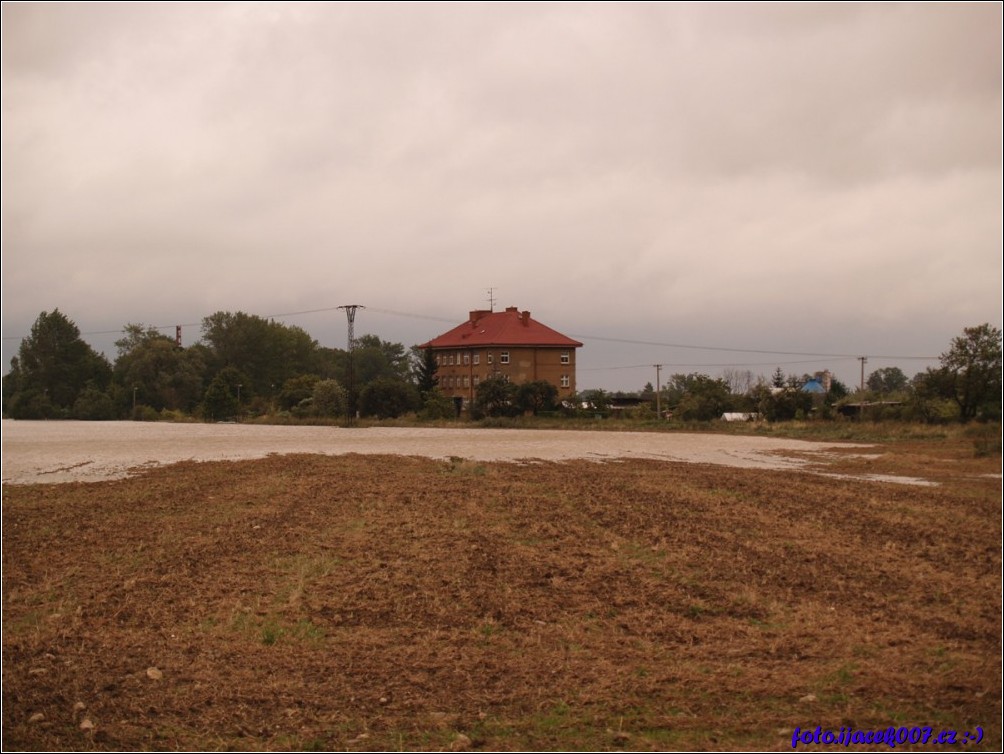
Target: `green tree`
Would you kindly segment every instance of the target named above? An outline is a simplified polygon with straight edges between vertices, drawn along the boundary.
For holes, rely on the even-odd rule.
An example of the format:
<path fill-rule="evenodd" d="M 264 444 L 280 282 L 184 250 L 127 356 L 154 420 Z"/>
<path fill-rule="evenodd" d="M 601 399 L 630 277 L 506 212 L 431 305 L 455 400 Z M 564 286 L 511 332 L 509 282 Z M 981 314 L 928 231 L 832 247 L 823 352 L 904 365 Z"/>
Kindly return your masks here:
<path fill-rule="evenodd" d="M 717 379 L 701 374 L 693 374 L 687 376 L 683 382 L 683 394 L 676 406 L 675 416 L 684 420 L 699 421 L 706 421 L 718 418 L 725 412 L 731 409 L 732 397 L 728 384 L 722 379 Z"/>
<path fill-rule="evenodd" d="M 395 418 L 418 408 L 420 402 L 416 387 L 397 379 L 379 378 L 373 380 L 363 387 L 359 397 L 361 413 L 366 416 L 375 416 L 382 419 L 389 418 Z"/>
<path fill-rule="evenodd" d="M 72 411 L 73 418 L 83 420 L 111 420 L 117 418 L 119 413 L 112 398 L 108 392 L 100 390 L 93 386 L 87 386 L 82 390 L 74 404 Z"/>
<path fill-rule="evenodd" d="M 751 397 L 756 411 L 770 422 L 791 420 L 808 415 L 813 407 L 813 396 L 796 388 L 788 387 L 779 388 L 761 383 L 752 390 Z"/>
<path fill-rule="evenodd" d="M 320 359 L 317 343 L 301 328 L 282 324 L 242 312 L 217 312 L 203 320 L 202 333 L 210 354 L 209 371 L 214 374 L 230 366 L 243 373 L 248 380 L 246 387 L 251 387 L 257 394 L 268 395 L 274 385 L 281 385 L 291 377 L 303 374 L 317 373 Z"/>
<path fill-rule="evenodd" d="M 51 418 L 69 415 L 81 393 L 88 387 L 100 391 L 106 391 L 110 382 L 112 371 L 107 359 L 93 350 L 80 336 L 80 332 L 75 323 L 57 309 L 50 313 L 43 311 L 33 324 L 30 335 L 21 342 L 18 355 L 11 363 L 10 385 L 5 379 L 5 411 L 14 418 Z"/>
<path fill-rule="evenodd" d="M 540 411 L 549 411 L 555 408 L 558 396 L 558 389 L 552 384 L 541 379 L 520 384 L 517 388 L 515 396 L 515 402 L 518 408 L 525 412 L 530 412 L 536 417 Z"/>
<path fill-rule="evenodd" d="M 874 371 L 870 374 L 866 383 L 868 389 L 874 393 L 880 395 L 886 395 L 903 391 L 908 387 L 908 379 L 899 367 L 886 367 Z"/>
<path fill-rule="evenodd" d="M 908 418 L 931 423 L 940 423 L 959 419 L 960 415 L 957 403 L 952 397 L 955 382 L 946 370 L 929 368 L 923 372 L 916 374 L 910 382 L 908 395 L 907 414 Z"/>
<path fill-rule="evenodd" d="M 422 349 L 415 345 L 412 350 L 412 375 L 413 381 L 423 399 L 439 387 L 437 374 L 438 368 L 432 348 Z"/>
<path fill-rule="evenodd" d="M 940 356 L 941 366 L 933 380 L 944 395 L 957 403 L 962 421 L 968 421 L 975 418 L 988 419 L 1001 419 L 1002 369 L 1002 334 L 1000 329 L 985 323 L 979 326 L 964 328 L 962 335 L 953 339 L 949 349 Z"/>
<path fill-rule="evenodd" d="M 166 409 L 190 412 L 196 408 L 202 396 L 205 365 L 202 349 L 184 349 L 177 346 L 174 340 L 161 334 L 155 329 L 136 324 L 127 324 L 123 338 L 115 342 L 119 353 L 114 366 L 115 381 L 122 387 L 123 398 L 131 403 L 134 390 L 139 402 L 158 411 Z"/>
<path fill-rule="evenodd" d="M 312 394 L 312 404 L 313 410 L 318 416 L 333 417 L 344 415 L 346 403 L 346 393 L 343 387 L 335 380 L 321 380 L 314 383 Z"/>
<path fill-rule="evenodd" d="M 355 381 L 357 386 L 361 387 L 377 379 L 388 379 L 407 382 L 411 369 L 409 355 L 403 344 L 384 341 L 374 335 L 364 335 L 356 339 L 352 355 Z"/>
<path fill-rule="evenodd" d="M 346 388 L 349 414 L 354 416 L 357 410 L 362 410 L 359 402 L 362 389 L 368 384 L 377 380 L 389 380 L 410 384 L 412 370 L 410 354 L 402 344 L 385 341 L 374 335 L 362 335 L 356 339 L 352 352 L 336 349 L 322 349 L 321 356 L 323 364 L 321 375 L 335 379 Z"/>
<path fill-rule="evenodd" d="M 847 397 L 850 393 L 846 385 L 836 378 L 832 378 L 829 392 L 827 397 L 832 403 L 843 398 Z"/>
<path fill-rule="evenodd" d="M 492 417 L 505 416 L 512 416 L 519 412 L 515 404 L 516 386 L 502 376 L 496 376 L 481 381 L 475 389 L 475 397 L 473 411 L 476 416 L 488 416 Z"/>
<path fill-rule="evenodd" d="M 306 374 L 287 379 L 282 385 L 278 398 L 279 410 L 289 411 L 300 405 L 306 400 L 312 398 L 315 385 L 322 380 L 318 375 Z"/>
<path fill-rule="evenodd" d="M 454 401 L 437 389 L 435 389 L 425 394 L 423 398 L 419 416 L 425 420 L 450 419 L 456 417 L 456 405 Z"/>
<path fill-rule="evenodd" d="M 220 421 L 232 419 L 238 416 L 253 396 L 253 390 L 249 378 L 237 369 L 228 367 L 215 376 L 210 383 L 203 398 L 202 407 L 202 417 L 208 421 Z"/>

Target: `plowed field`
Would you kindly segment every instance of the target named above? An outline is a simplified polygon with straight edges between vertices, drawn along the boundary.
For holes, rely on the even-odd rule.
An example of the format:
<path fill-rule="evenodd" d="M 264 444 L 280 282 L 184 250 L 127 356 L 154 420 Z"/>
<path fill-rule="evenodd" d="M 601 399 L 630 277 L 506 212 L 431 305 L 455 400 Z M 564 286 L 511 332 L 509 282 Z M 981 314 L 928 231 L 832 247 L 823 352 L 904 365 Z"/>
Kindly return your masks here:
<path fill-rule="evenodd" d="M 867 731 L 891 726 L 982 733 L 980 744 L 896 746 L 901 750 L 1001 749 L 1001 498 L 998 459 L 964 461 L 927 446 L 899 449 L 877 471 L 934 472 L 938 486 L 916 487 L 808 474 L 655 461 L 504 463 L 405 457 L 292 455 L 245 461 L 174 464 L 112 482 L 7 486 L 3 489 L 3 744 L 5 749 L 333 749 L 337 750 L 790 749 L 795 728 Z M 847 471 L 859 472 L 864 461 L 847 460 Z"/>

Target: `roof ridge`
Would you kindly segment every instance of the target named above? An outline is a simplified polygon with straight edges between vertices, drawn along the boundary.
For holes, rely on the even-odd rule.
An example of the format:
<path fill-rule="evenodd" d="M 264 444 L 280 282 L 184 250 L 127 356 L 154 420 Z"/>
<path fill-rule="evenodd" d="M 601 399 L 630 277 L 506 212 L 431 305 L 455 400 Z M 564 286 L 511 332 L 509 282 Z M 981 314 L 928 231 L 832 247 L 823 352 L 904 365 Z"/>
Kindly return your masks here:
<path fill-rule="evenodd" d="M 421 345 L 422 348 L 452 348 L 482 346 L 502 346 L 563 347 L 574 348 L 581 347 L 582 343 L 576 341 L 531 317 L 529 310 L 520 311 L 517 307 L 507 307 L 504 312 L 496 312 L 482 309 L 471 311 L 467 321 Z"/>

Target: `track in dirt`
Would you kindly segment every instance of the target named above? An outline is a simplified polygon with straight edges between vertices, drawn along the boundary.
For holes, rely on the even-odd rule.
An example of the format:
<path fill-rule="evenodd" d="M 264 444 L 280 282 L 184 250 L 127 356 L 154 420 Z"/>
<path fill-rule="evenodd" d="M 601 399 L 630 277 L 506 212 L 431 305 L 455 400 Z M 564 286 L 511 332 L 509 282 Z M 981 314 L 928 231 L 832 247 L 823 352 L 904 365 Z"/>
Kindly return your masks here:
<path fill-rule="evenodd" d="M 849 443 L 817 442 L 781 438 L 714 434 L 607 431 L 402 427 L 343 428 L 328 426 L 296 426 L 103 422 L 32 422 L 3 420 L 3 483 L 98 481 L 125 477 L 137 469 L 186 460 L 233 460 L 265 457 L 271 454 L 314 453 L 337 455 L 348 453 L 389 454 L 443 459 L 462 457 L 480 461 L 536 459 L 547 460 L 646 458 L 753 468 L 797 468 L 827 459 L 826 452 L 838 447 L 843 451 L 863 447 Z"/>
<path fill-rule="evenodd" d="M 1001 542 L 999 482 L 974 476 L 932 489 L 852 482 L 796 473 L 642 461 L 600 465 L 581 461 L 527 465 L 347 455 L 274 457 L 255 461 L 177 464 L 117 482 L 3 487 L 4 634 L 3 737 L 4 748 L 133 749 L 774 749 L 790 747 L 793 728 L 920 726 L 986 731 L 981 750 L 1001 744 Z"/>

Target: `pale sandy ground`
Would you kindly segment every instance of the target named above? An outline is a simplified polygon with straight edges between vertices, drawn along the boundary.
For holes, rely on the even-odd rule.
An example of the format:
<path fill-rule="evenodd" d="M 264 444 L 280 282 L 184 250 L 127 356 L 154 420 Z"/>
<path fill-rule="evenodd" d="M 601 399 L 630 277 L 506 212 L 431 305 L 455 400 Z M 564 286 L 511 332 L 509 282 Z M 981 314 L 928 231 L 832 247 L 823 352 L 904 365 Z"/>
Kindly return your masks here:
<path fill-rule="evenodd" d="M 845 443 L 827 443 L 771 438 L 706 434 L 473 429 L 292 427 L 225 424 L 168 424 L 133 422 L 2 421 L 2 483 L 98 481 L 124 477 L 141 468 L 187 460 L 207 461 L 258 458 L 273 454 L 316 453 L 333 455 L 350 453 L 411 455 L 442 459 L 453 457 L 489 461 L 505 461 L 589 459 L 599 461 L 638 458 L 768 469 L 798 469 L 808 461 L 779 455 L 784 451 L 810 454 L 825 462 L 827 450 L 836 447 L 870 447 Z M 887 479 L 911 483 L 917 480 Z"/>

